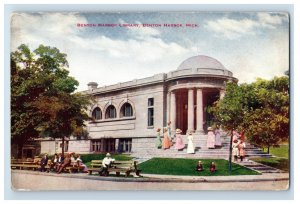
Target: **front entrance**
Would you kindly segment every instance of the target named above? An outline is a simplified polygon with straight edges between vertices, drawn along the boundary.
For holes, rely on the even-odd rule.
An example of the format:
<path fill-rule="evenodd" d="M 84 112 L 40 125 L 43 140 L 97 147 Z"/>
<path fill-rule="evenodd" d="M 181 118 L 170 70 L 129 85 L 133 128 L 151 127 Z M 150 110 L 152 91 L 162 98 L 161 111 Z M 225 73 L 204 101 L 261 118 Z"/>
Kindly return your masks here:
<path fill-rule="evenodd" d="M 186 89 L 181 89 L 176 91 L 176 128 L 178 128 L 182 130 L 182 134 L 186 134 L 187 128 L 188 107 L 188 90 Z"/>
<path fill-rule="evenodd" d="M 193 119 L 193 124 L 190 128 L 195 131 L 198 129 L 199 130 L 204 129 L 204 131 L 206 131 L 208 127 L 212 125 L 213 123 L 213 119 L 212 114 L 208 113 L 207 111 L 207 107 L 213 106 L 213 103 L 218 100 L 220 96 L 220 92 L 218 89 L 212 88 L 208 88 L 202 89 L 202 97 L 200 96 L 202 100 L 201 104 L 202 106 L 203 116 L 203 127 L 199 128 L 197 126 L 197 120 L 201 120 L 197 114 L 196 115 L 197 109 L 197 90 L 196 87 L 193 91 L 193 103 L 191 107 L 192 109 L 192 118 L 190 115 L 192 121 Z M 176 124 L 176 129 L 178 128 L 182 130 L 182 134 L 186 134 L 188 129 L 188 119 L 189 115 L 188 108 L 188 102 L 189 98 L 188 93 L 188 89 L 179 89 L 175 91 L 176 111 L 176 121 L 175 126 Z"/>

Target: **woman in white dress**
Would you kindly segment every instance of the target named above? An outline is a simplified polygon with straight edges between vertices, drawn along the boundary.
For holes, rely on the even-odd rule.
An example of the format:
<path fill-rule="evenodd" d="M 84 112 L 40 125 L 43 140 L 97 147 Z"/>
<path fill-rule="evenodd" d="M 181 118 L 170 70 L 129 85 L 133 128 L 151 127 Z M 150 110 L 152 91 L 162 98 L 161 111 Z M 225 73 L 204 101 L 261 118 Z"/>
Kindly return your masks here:
<path fill-rule="evenodd" d="M 193 139 L 192 132 L 189 132 L 187 139 L 188 139 L 187 153 L 190 154 L 194 154 L 195 153 L 194 148 Z"/>
<path fill-rule="evenodd" d="M 221 134 L 218 124 L 215 130 L 215 146 L 222 146 L 221 138 Z"/>
<path fill-rule="evenodd" d="M 208 127 L 208 131 L 207 142 L 207 148 L 210 148 L 208 149 L 213 148 L 211 149 L 215 148 L 215 133 L 214 135 L 212 127 Z"/>

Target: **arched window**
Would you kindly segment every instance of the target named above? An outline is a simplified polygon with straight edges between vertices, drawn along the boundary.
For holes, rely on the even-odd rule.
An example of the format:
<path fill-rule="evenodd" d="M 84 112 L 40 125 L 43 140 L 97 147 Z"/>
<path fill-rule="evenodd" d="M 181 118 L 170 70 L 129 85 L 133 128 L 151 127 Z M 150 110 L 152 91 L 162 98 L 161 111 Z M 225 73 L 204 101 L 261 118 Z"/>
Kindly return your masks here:
<path fill-rule="evenodd" d="M 116 110 L 114 106 L 112 105 L 110 105 L 106 110 L 105 118 L 116 118 Z"/>
<path fill-rule="evenodd" d="M 126 103 L 124 103 L 121 108 L 121 114 L 120 112 L 121 117 L 129 117 L 133 116 L 133 109 L 131 105 L 132 104 Z"/>
<path fill-rule="evenodd" d="M 101 120 L 102 118 L 102 113 L 100 108 L 98 107 L 97 107 L 93 110 L 92 115 L 92 117 L 96 120 Z"/>

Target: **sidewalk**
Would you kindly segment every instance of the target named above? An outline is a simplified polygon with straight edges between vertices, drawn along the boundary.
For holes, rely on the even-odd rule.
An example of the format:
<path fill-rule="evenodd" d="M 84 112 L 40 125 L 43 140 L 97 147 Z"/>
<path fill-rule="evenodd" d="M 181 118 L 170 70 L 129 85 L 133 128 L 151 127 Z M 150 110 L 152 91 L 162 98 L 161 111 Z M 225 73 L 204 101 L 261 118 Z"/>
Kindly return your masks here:
<path fill-rule="evenodd" d="M 39 175 L 53 177 L 76 178 L 80 179 L 97 180 L 109 181 L 120 182 L 159 182 L 163 183 L 170 182 L 186 183 L 203 182 L 215 183 L 236 182 L 248 182 L 271 181 L 278 181 L 289 180 L 289 173 L 268 173 L 260 175 L 252 175 L 230 176 L 182 176 L 168 175 L 146 174 L 141 173 L 141 177 L 106 177 L 98 176 L 97 174 L 91 175 L 80 173 L 69 174 L 67 173 L 62 174 L 39 172 L 35 171 L 19 170 L 12 170 L 12 173 L 16 174 Z"/>

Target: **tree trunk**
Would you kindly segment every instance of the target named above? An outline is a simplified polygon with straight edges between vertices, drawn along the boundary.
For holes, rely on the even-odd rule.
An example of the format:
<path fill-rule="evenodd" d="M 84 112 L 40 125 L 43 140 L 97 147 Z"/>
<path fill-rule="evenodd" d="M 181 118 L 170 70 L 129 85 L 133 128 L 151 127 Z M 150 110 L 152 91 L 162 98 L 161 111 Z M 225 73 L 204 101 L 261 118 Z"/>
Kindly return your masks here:
<path fill-rule="evenodd" d="M 22 154 L 23 144 L 21 143 L 17 145 L 17 157 L 18 159 L 22 159 L 22 158 L 23 154 L 22 156 L 23 152 Z"/>
<path fill-rule="evenodd" d="M 62 138 L 62 155 L 64 158 L 64 149 L 65 151 L 64 142 L 64 135 Z"/>
<path fill-rule="evenodd" d="M 270 152 L 270 147 L 268 146 L 267 151 L 268 155 Z"/>
<path fill-rule="evenodd" d="M 230 146 L 229 151 L 229 170 L 231 174 L 232 170 L 232 146 L 233 134 L 233 130 L 231 130 L 230 138 L 231 136 L 230 141 L 230 143 L 229 148 Z"/>

